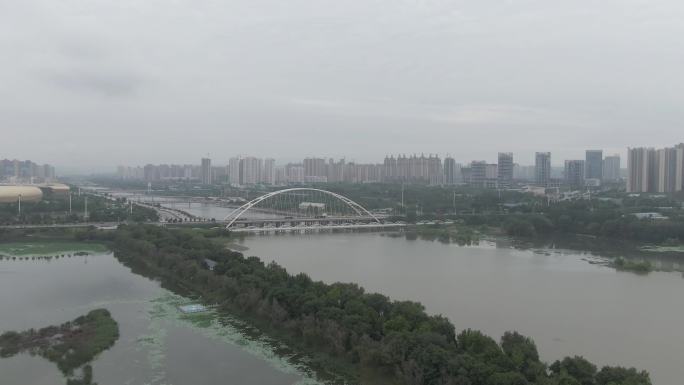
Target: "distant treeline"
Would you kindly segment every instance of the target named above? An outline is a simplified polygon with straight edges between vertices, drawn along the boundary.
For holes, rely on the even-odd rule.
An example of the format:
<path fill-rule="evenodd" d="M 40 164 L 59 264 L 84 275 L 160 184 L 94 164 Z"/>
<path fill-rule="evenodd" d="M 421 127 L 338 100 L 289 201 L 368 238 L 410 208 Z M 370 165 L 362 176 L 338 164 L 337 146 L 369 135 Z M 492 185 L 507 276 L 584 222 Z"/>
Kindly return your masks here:
<path fill-rule="evenodd" d="M 398 219 L 414 222 L 421 220 L 448 219 L 461 219 L 468 224 L 501 227 L 508 235 L 522 237 L 543 237 L 552 234 L 582 234 L 601 237 L 657 243 L 684 243 L 684 212 L 682 208 L 684 193 L 668 195 L 646 194 L 636 196 L 616 191 L 596 193 L 588 200 L 550 202 L 545 198 L 519 191 L 486 189 L 467 186 L 428 186 L 417 184 L 381 183 L 325 183 L 314 186 L 341 194 L 369 209 L 391 209 Z M 229 195 L 253 198 L 267 192 L 263 189 L 239 190 L 225 186 L 206 186 L 198 190 L 190 183 L 159 183 L 154 184 L 155 192 L 165 195 L 183 194 L 188 195 L 213 196 Z M 670 219 L 664 220 L 641 220 L 632 214 L 641 212 L 661 212 Z M 117 184 L 132 183 L 141 189 L 140 182 L 104 180 L 100 183 Z"/>
<path fill-rule="evenodd" d="M 50 197 L 39 202 L 21 204 L 21 213 L 19 215 L 18 204 L 0 204 L 0 225 L 27 224 L 52 224 L 75 223 L 84 222 L 86 194 L 80 195 L 73 195 L 71 201 L 71 213 L 69 209 L 69 197 Z M 158 216 L 155 210 L 139 206 L 135 206 L 131 213 L 130 208 L 125 199 L 109 200 L 100 196 L 88 195 L 88 220 L 92 222 L 100 222 L 133 221 L 138 222 L 158 220 Z"/>
<path fill-rule="evenodd" d="M 640 219 L 635 216 L 633 211 L 610 204 L 591 201 L 577 201 L 556 204 L 546 208 L 543 212 L 535 213 L 513 213 L 505 215 L 492 214 L 462 217 L 467 224 L 476 225 L 484 224 L 501 227 L 511 236 L 521 236 L 528 237 L 548 235 L 553 233 L 570 234 L 578 234 L 654 243 L 677 243 L 684 242 L 684 216 L 679 208 L 668 209 L 666 212 L 668 219 Z"/>
<path fill-rule="evenodd" d="M 670 196 L 660 195 L 633 196 L 615 191 L 595 194 L 592 199 L 556 202 L 549 202 L 544 198 L 516 191 L 481 189 L 467 187 L 407 185 L 403 187 L 395 184 L 329 184 L 326 188 L 349 197 L 370 209 L 379 208 L 392 208 L 411 223 L 421 219 L 461 219 L 468 224 L 500 227 L 510 236 L 532 237 L 553 234 L 582 234 L 603 237 L 658 243 L 670 242 L 675 243 L 684 242 L 684 212 L 682 208 L 682 194 Z M 633 214 L 641 212 L 655 212 L 664 214 L 668 219 L 639 219 Z M 402 206 L 402 188 L 404 205 Z"/>
<path fill-rule="evenodd" d="M 256 257 L 245 258 L 241 253 L 230 251 L 210 237 L 215 234 L 141 225 L 123 226 L 115 232 L 87 232 L 86 238 L 110 242 L 117 258 L 136 270 L 180 285 L 229 311 L 253 322 L 264 330 L 277 336 L 294 348 L 311 356 L 316 368 L 343 374 L 350 383 L 430 385 L 651 385 L 648 373 L 619 367 L 597 367 L 581 357 L 569 357 L 548 365 L 541 361 L 533 340 L 514 332 L 506 332 L 499 343 L 478 331 L 466 330 L 457 334 L 453 325 L 445 317 L 428 315 L 420 303 L 405 301 L 392 301 L 384 295 L 366 292 L 356 284 L 344 283 L 327 284 L 313 280 L 305 274 L 292 275 L 275 263 L 266 265 Z M 213 272 L 206 267 L 205 259 L 216 261 Z"/>

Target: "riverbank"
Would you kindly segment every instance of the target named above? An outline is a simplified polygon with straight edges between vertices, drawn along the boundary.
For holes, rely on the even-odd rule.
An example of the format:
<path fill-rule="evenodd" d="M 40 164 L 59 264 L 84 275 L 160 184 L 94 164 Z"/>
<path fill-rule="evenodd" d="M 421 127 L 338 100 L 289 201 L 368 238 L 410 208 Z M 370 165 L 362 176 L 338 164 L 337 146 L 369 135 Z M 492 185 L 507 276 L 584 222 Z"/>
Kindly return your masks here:
<path fill-rule="evenodd" d="M 504 247 L 510 247 L 521 250 L 535 250 L 539 249 L 566 250 L 587 253 L 599 259 L 601 264 L 623 271 L 646 274 L 652 271 L 678 271 L 684 273 L 684 246 L 671 244 L 661 245 L 647 244 L 642 242 L 622 240 L 604 237 L 589 236 L 581 234 L 572 234 L 552 233 L 533 236 L 512 236 L 506 233 L 505 228 L 487 225 L 469 225 L 461 223 L 452 224 L 433 224 L 410 226 L 399 232 L 384 234 L 391 237 L 404 237 L 408 239 L 419 239 L 444 243 L 453 243 L 461 246 L 476 245 L 482 242 L 491 242 Z"/>

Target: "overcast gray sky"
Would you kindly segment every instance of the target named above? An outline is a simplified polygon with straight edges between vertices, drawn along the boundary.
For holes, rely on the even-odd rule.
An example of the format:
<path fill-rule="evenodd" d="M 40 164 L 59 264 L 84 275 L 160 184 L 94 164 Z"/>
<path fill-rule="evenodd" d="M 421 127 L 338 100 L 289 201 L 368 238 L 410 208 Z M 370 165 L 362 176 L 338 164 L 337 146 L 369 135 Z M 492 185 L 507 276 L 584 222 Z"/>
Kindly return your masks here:
<path fill-rule="evenodd" d="M 458 161 L 495 160 L 497 151 L 513 151 L 519 163 L 532 164 L 534 151 L 552 151 L 555 165 L 568 158 L 582 158 L 586 148 L 602 148 L 608 153 L 623 153 L 628 145 L 664 146 L 684 140 L 684 22 L 684 3 L 680 0 L 481 0 L 461 1 L 425 0 L 0 0 L 0 156 L 47 162 L 72 170 L 112 170 L 117 164 L 196 163 L 208 152 L 219 164 L 240 153 L 288 161 L 311 155 L 341 157 L 364 162 L 381 160 L 388 153 L 451 153 Z"/>

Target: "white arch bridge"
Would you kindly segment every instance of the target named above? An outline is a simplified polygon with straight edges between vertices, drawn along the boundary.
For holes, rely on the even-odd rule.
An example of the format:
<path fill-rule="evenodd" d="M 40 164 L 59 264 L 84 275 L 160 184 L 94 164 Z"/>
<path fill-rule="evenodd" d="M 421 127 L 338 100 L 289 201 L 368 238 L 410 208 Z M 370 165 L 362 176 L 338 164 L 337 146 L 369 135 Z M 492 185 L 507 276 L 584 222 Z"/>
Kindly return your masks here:
<path fill-rule="evenodd" d="M 385 223 L 385 216 L 372 213 L 361 205 L 342 195 L 330 191 L 313 188 L 289 188 L 268 193 L 250 201 L 235 209 L 225 217 L 226 228 L 238 232 L 292 231 L 314 229 L 359 228 L 401 226 L 394 223 Z"/>

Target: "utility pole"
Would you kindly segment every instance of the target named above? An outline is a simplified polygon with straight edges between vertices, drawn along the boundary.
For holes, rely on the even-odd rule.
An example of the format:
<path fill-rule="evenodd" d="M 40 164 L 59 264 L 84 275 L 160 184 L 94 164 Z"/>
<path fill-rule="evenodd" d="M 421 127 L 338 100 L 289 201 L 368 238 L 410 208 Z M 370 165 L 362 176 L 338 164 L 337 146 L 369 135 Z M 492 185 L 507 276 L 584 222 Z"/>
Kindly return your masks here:
<path fill-rule="evenodd" d="M 85 205 L 84 214 L 84 218 L 87 222 L 88 216 L 88 198 L 86 194 L 85 199 Z"/>
<path fill-rule="evenodd" d="M 401 204 L 402 210 L 404 210 L 405 212 L 404 199 L 404 184 L 402 181 L 401 192 Z"/>
<path fill-rule="evenodd" d="M 69 214 L 73 213 L 72 212 L 72 194 L 73 193 L 69 192 Z"/>
<path fill-rule="evenodd" d="M 18 215 L 20 218 L 21 214 L 21 200 L 22 196 L 20 193 L 18 196 Z"/>

